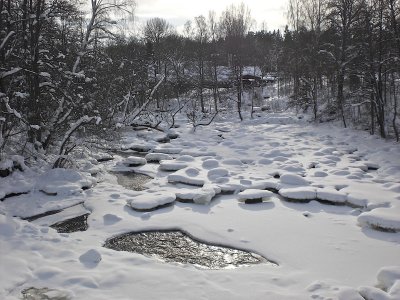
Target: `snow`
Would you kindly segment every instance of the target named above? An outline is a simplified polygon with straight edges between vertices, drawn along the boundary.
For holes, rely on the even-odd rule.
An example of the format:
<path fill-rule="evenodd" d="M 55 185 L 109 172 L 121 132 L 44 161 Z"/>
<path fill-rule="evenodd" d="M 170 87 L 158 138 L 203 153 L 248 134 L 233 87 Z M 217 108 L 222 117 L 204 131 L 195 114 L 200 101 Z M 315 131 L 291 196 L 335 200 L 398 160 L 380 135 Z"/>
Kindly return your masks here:
<path fill-rule="evenodd" d="M 147 164 L 135 167 L 135 171 L 150 174 L 154 179 L 145 186 L 149 189 L 138 192 L 128 190 L 117 183 L 117 179 L 109 171 L 124 167 L 125 158 L 115 154 L 113 160 L 97 164 L 94 160 L 102 156 L 100 152 L 77 162 L 75 170 L 24 167 L 24 171 L 15 170 L 11 175 L 0 179 L 0 195 L 25 191 L 29 194 L 9 197 L 0 202 L 0 299 L 21 299 L 21 291 L 31 287 L 50 289 L 46 293 L 67 295 L 72 299 L 227 299 L 339 299 L 343 300 L 382 299 L 400 299 L 400 221 L 400 153 L 398 144 L 374 138 L 367 133 L 340 128 L 327 124 L 314 125 L 289 114 L 271 114 L 260 112 L 261 116 L 253 120 L 248 118 L 242 123 L 222 116 L 213 124 L 192 130 L 192 126 L 177 119 L 180 127 L 175 130 L 179 137 L 161 146 L 152 138 L 160 134 L 149 131 L 141 137 L 128 126 L 120 129 L 123 141 L 114 148 L 152 151 L 147 158 L 161 159 L 160 164 Z M 276 262 L 279 266 L 260 265 L 236 269 L 212 271 L 199 269 L 195 266 L 167 263 L 135 253 L 119 252 L 101 247 L 107 239 L 128 231 L 180 229 L 202 241 L 254 251 Z M 88 212 L 88 231 L 68 233 L 58 233 L 47 225 Z M 266 203 L 247 205 L 238 204 L 238 199 L 255 199 L 268 198 Z M 21 219 L 54 210 L 62 211 L 30 222 Z M 96 178 L 81 170 L 98 166 Z M 179 202 L 175 199 L 190 200 L 194 203 Z M 224 140 L 218 136 L 223 131 Z M 281 178 L 272 178 L 279 173 Z"/>
<path fill-rule="evenodd" d="M 294 188 L 283 188 L 279 190 L 279 194 L 289 199 L 298 200 L 306 200 L 304 201 L 316 199 L 317 193 L 315 188 L 309 187 L 296 187 Z"/>
<path fill-rule="evenodd" d="M 145 158 L 147 161 L 148 162 L 158 162 L 162 160 L 171 160 L 173 159 L 170 155 L 162 153 L 148 153 L 145 157 Z"/>
<path fill-rule="evenodd" d="M 377 208 L 369 212 L 362 213 L 358 218 L 359 224 L 366 226 L 370 226 L 380 228 L 384 230 L 400 231 L 400 204 L 399 206 L 388 208 Z"/>
<path fill-rule="evenodd" d="M 218 186 L 210 185 L 206 185 L 199 189 L 182 189 L 176 192 L 176 198 L 183 200 L 191 200 L 195 203 L 200 204 L 208 204 L 212 200 L 215 195 L 221 192 L 221 190 Z"/>
<path fill-rule="evenodd" d="M 168 182 L 171 183 L 180 183 L 197 186 L 202 186 L 205 184 L 205 180 L 201 178 L 200 174 L 200 170 L 195 168 L 187 168 L 176 171 L 175 173 L 168 175 Z"/>
<path fill-rule="evenodd" d="M 79 257 L 79 261 L 83 264 L 88 267 L 95 267 L 102 259 L 102 257 L 99 251 L 95 249 L 90 249 Z"/>
<path fill-rule="evenodd" d="M 168 161 L 163 160 L 161 161 L 160 162 L 160 169 L 166 171 L 176 171 L 187 167 L 187 164 L 182 162 L 167 160 Z"/>
<path fill-rule="evenodd" d="M 260 199 L 265 200 L 268 198 L 269 198 L 275 194 L 271 192 L 266 190 L 252 189 L 248 189 L 246 190 L 241 192 L 237 194 L 238 199 L 240 202 L 244 202 L 247 200 L 256 199 Z"/>
<path fill-rule="evenodd" d="M 93 186 L 96 182 L 95 178 L 81 172 L 59 168 L 55 168 L 48 171 L 39 177 L 35 185 L 35 189 L 43 192 L 49 195 L 71 195 L 78 194 L 82 192 L 82 188 L 88 188 Z"/>
<path fill-rule="evenodd" d="M 301 176 L 294 174 L 284 174 L 280 176 L 280 179 L 281 183 L 285 184 L 294 185 L 300 185 L 298 186 L 305 185 L 309 185 L 308 181 L 301 177 Z"/>
<path fill-rule="evenodd" d="M 147 161 L 146 159 L 141 157 L 130 156 L 128 157 L 122 161 L 123 164 L 128 166 L 133 167 L 144 165 L 148 162 Z"/>
<path fill-rule="evenodd" d="M 320 200 L 328 201 L 336 203 L 345 203 L 347 200 L 347 195 L 344 193 L 336 190 L 332 188 L 324 188 L 322 189 L 317 189 L 317 192 L 316 197 Z"/>
<path fill-rule="evenodd" d="M 142 194 L 138 195 L 127 201 L 128 205 L 137 210 L 151 210 L 157 207 L 164 205 L 169 204 L 175 201 L 176 197 L 175 194 L 166 192 L 164 190 L 163 192 L 159 191 L 160 192 L 155 192 L 146 194 Z"/>

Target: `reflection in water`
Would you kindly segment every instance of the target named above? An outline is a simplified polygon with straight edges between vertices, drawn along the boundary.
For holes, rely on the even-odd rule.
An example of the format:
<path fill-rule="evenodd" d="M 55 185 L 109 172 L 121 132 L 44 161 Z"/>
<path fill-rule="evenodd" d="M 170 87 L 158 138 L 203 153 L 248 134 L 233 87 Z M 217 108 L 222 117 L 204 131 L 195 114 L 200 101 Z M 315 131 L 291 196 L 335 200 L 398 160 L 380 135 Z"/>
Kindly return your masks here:
<path fill-rule="evenodd" d="M 51 227 L 57 230 L 57 232 L 62 233 L 68 233 L 80 231 L 86 231 L 88 228 L 87 219 L 89 215 L 90 214 L 85 214 L 74 218 L 68 219 L 64 221 L 58 222 L 50 226 Z"/>
<path fill-rule="evenodd" d="M 107 240 L 104 247 L 119 251 L 125 251 L 137 253 L 158 258 L 166 262 L 174 262 L 186 264 L 192 264 L 198 267 L 208 269 L 226 269 L 263 263 L 276 264 L 267 260 L 263 257 L 257 254 L 242 250 L 227 247 L 208 244 L 194 239 L 182 231 L 175 230 L 169 231 L 151 231 L 128 233 Z"/>

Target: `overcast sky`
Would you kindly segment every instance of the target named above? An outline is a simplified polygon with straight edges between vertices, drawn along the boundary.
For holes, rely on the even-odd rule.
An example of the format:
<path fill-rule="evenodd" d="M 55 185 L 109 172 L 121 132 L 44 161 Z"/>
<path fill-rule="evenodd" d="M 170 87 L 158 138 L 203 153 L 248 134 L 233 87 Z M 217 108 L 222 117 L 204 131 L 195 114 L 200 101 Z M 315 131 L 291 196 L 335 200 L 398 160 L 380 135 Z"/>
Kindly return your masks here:
<path fill-rule="evenodd" d="M 257 23 L 257 27 L 252 30 L 260 29 L 262 22 L 266 22 L 268 30 L 283 29 L 286 24 L 286 16 L 287 0 L 204 0 L 137 0 L 137 6 L 135 15 L 139 23 L 144 23 L 147 19 L 155 17 L 163 18 L 176 27 L 180 32 L 184 23 L 188 20 L 192 20 L 195 16 L 203 15 L 207 17 L 209 11 L 214 10 L 219 15 L 225 8 L 231 4 L 238 4 L 243 2 L 250 8 L 252 17 Z"/>

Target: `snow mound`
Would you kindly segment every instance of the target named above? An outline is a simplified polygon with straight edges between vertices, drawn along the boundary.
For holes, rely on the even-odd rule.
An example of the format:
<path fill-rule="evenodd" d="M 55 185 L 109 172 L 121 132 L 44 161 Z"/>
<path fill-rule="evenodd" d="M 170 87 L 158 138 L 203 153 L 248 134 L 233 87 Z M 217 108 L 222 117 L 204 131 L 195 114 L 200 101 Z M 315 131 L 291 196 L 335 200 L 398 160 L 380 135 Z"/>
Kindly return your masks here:
<path fill-rule="evenodd" d="M 221 189 L 217 186 L 210 185 L 206 185 L 199 189 L 184 189 L 177 192 L 176 191 L 176 195 L 177 199 L 180 199 L 186 201 L 192 201 L 197 204 L 208 204 L 212 199 L 215 195 L 221 192 Z"/>
<path fill-rule="evenodd" d="M 18 228 L 19 228 L 19 224 L 12 219 L 11 217 L 5 216 L 0 214 L 0 238 L 4 237 L 5 238 L 9 238 L 13 236 Z"/>
<path fill-rule="evenodd" d="M 273 164 L 273 161 L 269 159 L 265 158 L 261 158 L 263 159 L 258 160 L 258 164 L 267 165 L 271 164 L 272 162 Z"/>
<path fill-rule="evenodd" d="M 219 162 L 217 160 L 213 159 L 208 159 L 206 160 L 202 163 L 202 167 L 205 169 L 214 169 L 219 167 Z"/>
<path fill-rule="evenodd" d="M 244 187 L 238 180 L 233 180 L 229 179 L 219 185 L 220 189 L 221 187 L 221 192 L 226 193 L 236 193 L 241 191 L 245 188 Z"/>
<path fill-rule="evenodd" d="M 114 214 L 105 214 L 103 217 L 104 224 L 107 225 L 112 225 L 122 220 L 122 218 Z"/>
<path fill-rule="evenodd" d="M 113 160 L 113 156 L 111 154 L 104 152 L 98 152 L 96 153 L 92 153 L 91 156 L 97 160 L 99 162 L 103 162 L 111 160 Z"/>
<path fill-rule="evenodd" d="M 400 231 L 400 205 L 395 207 L 385 208 L 383 207 L 374 209 L 371 211 L 363 213 L 358 217 L 358 221 L 361 226 L 369 226 L 376 229 L 390 231 L 396 231 L 394 232 Z"/>
<path fill-rule="evenodd" d="M 147 152 L 151 151 L 154 147 L 154 145 L 150 144 L 146 144 L 130 143 L 132 144 L 125 145 L 120 148 L 123 150 L 130 149 L 139 152 Z"/>
<path fill-rule="evenodd" d="M 325 177 L 329 175 L 325 172 L 321 171 L 315 171 L 312 175 L 312 176 L 317 177 Z"/>
<path fill-rule="evenodd" d="M 160 162 L 160 167 L 159 165 L 160 170 L 167 171 L 177 171 L 183 169 L 187 167 L 187 164 L 182 162 L 168 160 L 168 161 L 163 160 L 161 161 Z"/>
<path fill-rule="evenodd" d="M 171 183 L 180 183 L 197 186 L 202 186 L 205 184 L 205 180 L 201 178 L 199 170 L 195 168 L 190 168 L 186 169 L 182 169 L 173 174 L 168 175 L 168 182 Z"/>
<path fill-rule="evenodd" d="M 222 164 L 229 165 L 237 166 L 241 166 L 243 164 L 241 160 L 232 158 L 233 159 L 226 159 L 222 161 Z"/>
<path fill-rule="evenodd" d="M 148 162 L 158 162 L 162 160 L 170 160 L 174 159 L 168 154 L 162 153 L 148 153 L 145 157 L 145 158 L 147 161 Z"/>
<path fill-rule="evenodd" d="M 156 192 L 143 194 L 135 196 L 134 198 L 127 201 L 127 204 L 134 209 L 140 211 L 147 211 L 156 209 L 159 207 L 173 203 L 176 198 L 176 194 L 164 191 L 159 191 L 161 192 Z"/>
<path fill-rule="evenodd" d="M 347 200 L 347 194 L 336 190 L 332 188 L 323 188 L 321 189 L 317 189 L 317 197 L 319 200 L 332 202 L 337 203 L 345 203 Z"/>
<path fill-rule="evenodd" d="M 157 147 L 153 149 L 153 152 L 156 153 L 173 154 L 178 154 L 182 152 L 182 148 L 165 147 Z"/>
<path fill-rule="evenodd" d="M 380 269 L 377 276 L 378 282 L 378 287 L 360 287 L 359 292 L 363 297 L 362 299 L 387 300 L 400 299 L 400 266 L 391 266 L 389 267 L 385 267 Z"/>
<path fill-rule="evenodd" d="M 274 191 L 278 189 L 278 182 L 275 180 L 258 180 L 260 181 L 255 181 L 251 184 L 251 188 L 254 189 L 268 190 L 272 190 Z"/>
<path fill-rule="evenodd" d="M 204 150 L 206 151 L 196 150 L 185 150 L 180 153 L 184 155 L 189 155 L 194 157 L 209 156 L 215 156 L 217 155 L 216 152 L 212 151 Z"/>
<path fill-rule="evenodd" d="M 284 197 L 288 198 L 290 200 L 299 200 L 299 201 L 303 200 L 307 201 L 316 199 L 317 193 L 315 188 L 309 187 L 296 187 L 294 188 L 283 188 L 279 190 L 279 194 Z"/>
<path fill-rule="evenodd" d="M 7 195 L 16 194 L 21 194 L 28 193 L 32 190 L 33 184 L 33 180 L 29 178 L 23 176 L 21 172 L 15 172 L 5 178 L 1 178 L 0 183 L 0 199 L 4 199 Z"/>
<path fill-rule="evenodd" d="M 219 178 L 223 177 L 227 177 L 229 175 L 229 171 L 227 169 L 223 168 L 216 168 L 208 171 L 207 176 L 211 181 L 214 181 L 218 179 Z"/>
<path fill-rule="evenodd" d="M 280 176 L 280 182 L 284 184 L 292 185 L 305 186 L 309 185 L 309 182 L 299 175 L 286 173 Z"/>
<path fill-rule="evenodd" d="M 102 260 L 102 256 L 101 255 L 98 251 L 94 249 L 90 249 L 79 257 L 79 261 L 86 266 L 90 267 L 94 267 L 95 266 Z"/>
<path fill-rule="evenodd" d="M 128 166 L 131 167 L 135 167 L 139 166 L 144 165 L 148 162 L 147 161 L 145 158 L 142 157 L 130 156 L 128 157 L 122 161 L 123 164 Z"/>
<path fill-rule="evenodd" d="M 239 202 L 244 202 L 247 200 L 261 199 L 263 201 L 267 200 L 269 198 L 274 195 L 272 192 L 266 190 L 254 189 L 247 189 L 243 191 L 238 193 L 237 197 Z"/>
<path fill-rule="evenodd" d="M 52 169 L 43 174 L 37 179 L 36 184 L 36 188 L 41 191 L 49 195 L 69 195 L 81 193 L 83 188 L 84 189 L 92 187 L 96 183 L 96 179 L 87 174 L 68 169 L 56 168 L 57 169 Z"/>
<path fill-rule="evenodd" d="M 194 157 L 190 155 L 182 155 L 176 158 L 177 161 L 190 162 L 194 161 Z"/>

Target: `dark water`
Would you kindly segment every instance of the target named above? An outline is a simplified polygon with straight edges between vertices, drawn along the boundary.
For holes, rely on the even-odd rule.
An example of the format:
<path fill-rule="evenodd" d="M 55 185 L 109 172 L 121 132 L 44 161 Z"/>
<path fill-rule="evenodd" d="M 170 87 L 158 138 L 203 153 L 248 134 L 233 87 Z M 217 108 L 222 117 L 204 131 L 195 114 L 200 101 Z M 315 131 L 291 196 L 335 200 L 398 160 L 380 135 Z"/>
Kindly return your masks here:
<path fill-rule="evenodd" d="M 129 172 L 113 172 L 114 175 L 117 176 L 117 182 L 122 186 L 128 189 L 136 191 L 141 191 L 147 189 L 143 186 L 153 178 L 151 177 L 146 175 L 127 171 Z"/>
<path fill-rule="evenodd" d="M 89 214 L 85 214 L 74 218 L 68 219 L 64 221 L 58 222 L 50 226 L 51 227 L 57 230 L 57 232 L 62 233 L 70 233 L 80 231 L 86 231 L 88 228 L 87 217 L 88 219 Z"/>
<path fill-rule="evenodd" d="M 175 262 L 185 264 L 192 264 L 205 269 L 226 269 L 265 263 L 276 265 L 275 263 L 269 261 L 260 255 L 246 251 L 202 242 L 193 238 L 184 232 L 177 230 L 172 230 L 168 231 L 151 231 L 127 233 L 107 240 L 103 247 L 115 250 L 132 252 L 154 257 L 166 262 Z"/>

